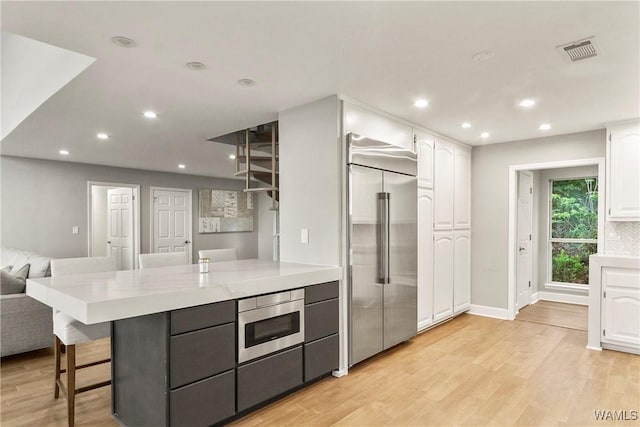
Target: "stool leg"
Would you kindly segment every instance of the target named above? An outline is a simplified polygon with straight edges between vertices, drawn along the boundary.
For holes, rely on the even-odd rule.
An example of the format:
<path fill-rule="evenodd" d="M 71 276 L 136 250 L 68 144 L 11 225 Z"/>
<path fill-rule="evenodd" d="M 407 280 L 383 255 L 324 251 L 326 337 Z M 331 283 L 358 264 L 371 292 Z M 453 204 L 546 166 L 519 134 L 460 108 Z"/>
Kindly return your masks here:
<path fill-rule="evenodd" d="M 75 398 L 76 393 L 75 386 L 75 352 L 76 348 L 75 344 L 66 346 L 67 360 L 67 395 L 68 417 L 68 427 L 74 427 L 74 420 Z"/>
<path fill-rule="evenodd" d="M 61 342 L 57 336 L 54 336 L 55 369 L 54 386 L 54 397 L 56 400 L 59 396 L 60 389 L 58 383 L 59 378 L 60 380 L 61 353 Z"/>

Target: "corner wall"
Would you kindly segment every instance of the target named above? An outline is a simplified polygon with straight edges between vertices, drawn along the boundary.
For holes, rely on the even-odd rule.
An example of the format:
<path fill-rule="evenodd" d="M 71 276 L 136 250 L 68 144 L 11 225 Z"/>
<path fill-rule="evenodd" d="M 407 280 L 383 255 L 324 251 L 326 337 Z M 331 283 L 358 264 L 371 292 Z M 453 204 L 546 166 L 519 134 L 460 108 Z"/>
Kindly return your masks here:
<path fill-rule="evenodd" d="M 474 147 L 472 151 L 472 227 L 471 304 L 504 309 L 508 309 L 508 276 L 509 166 L 523 164 L 605 157 L 605 129 L 536 139 Z"/>
<path fill-rule="evenodd" d="M 87 181 L 94 181 L 133 184 L 141 185 L 140 201 L 141 205 L 141 253 L 149 253 L 150 231 L 150 186 L 191 189 L 193 195 L 192 206 L 193 226 L 193 256 L 196 261 L 199 249 L 237 247 L 239 258 L 258 258 L 260 208 L 255 212 L 253 232 L 198 234 L 198 188 L 211 188 L 239 190 L 243 188 L 243 182 L 236 180 L 111 167 L 78 163 L 0 156 L 1 185 L 1 241 L 2 245 L 20 248 L 55 258 L 88 256 L 87 213 Z M 79 225 L 79 235 L 71 235 L 71 227 Z"/>

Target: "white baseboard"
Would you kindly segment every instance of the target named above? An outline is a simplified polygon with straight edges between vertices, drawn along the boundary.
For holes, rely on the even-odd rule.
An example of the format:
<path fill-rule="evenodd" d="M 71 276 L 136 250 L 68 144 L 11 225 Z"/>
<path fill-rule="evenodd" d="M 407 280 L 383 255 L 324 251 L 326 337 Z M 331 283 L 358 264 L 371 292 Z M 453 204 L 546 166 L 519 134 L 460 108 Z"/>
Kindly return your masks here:
<path fill-rule="evenodd" d="M 425 320 L 427 321 L 422 321 L 418 322 L 417 327 L 417 331 L 420 332 L 430 327 L 433 323 L 433 321 L 431 320 Z"/>
<path fill-rule="evenodd" d="M 332 371 L 332 375 L 337 378 L 348 375 L 348 369 L 346 368 L 342 369 L 340 369 Z"/>
<path fill-rule="evenodd" d="M 590 350 L 598 351 L 602 351 L 602 347 L 595 347 L 587 345 L 586 348 Z"/>
<path fill-rule="evenodd" d="M 504 320 L 508 320 L 508 310 L 506 309 L 487 306 L 471 304 L 469 309 L 467 313 L 480 316 L 495 318 Z"/>
<path fill-rule="evenodd" d="M 540 292 L 536 292 L 531 295 L 531 300 L 530 304 L 534 304 L 538 302 L 540 300 L 539 293 Z"/>
<path fill-rule="evenodd" d="M 540 300 L 581 305 L 589 305 L 588 296 L 582 295 L 564 294 L 552 292 L 542 291 L 538 291 L 539 300 Z"/>

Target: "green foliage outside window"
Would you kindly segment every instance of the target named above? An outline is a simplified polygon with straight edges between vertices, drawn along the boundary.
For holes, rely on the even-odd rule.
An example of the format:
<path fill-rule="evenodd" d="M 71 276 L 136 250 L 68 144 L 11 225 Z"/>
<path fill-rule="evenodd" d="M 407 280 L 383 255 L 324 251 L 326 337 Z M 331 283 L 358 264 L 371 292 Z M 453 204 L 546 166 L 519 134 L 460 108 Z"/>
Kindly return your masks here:
<path fill-rule="evenodd" d="M 552 282 L 588 284 L 588 257 L 597 251 L 597 245 L 592 241 L 597 239 L 598 225 L 598 183 L 596 178 L 579 179 L 558 181 L 553 181 L 552 188 L 551 217 L 552 261 Z M 586 240 L 582 242 L 558 242 L 554 239 L 573 239 Z"/>

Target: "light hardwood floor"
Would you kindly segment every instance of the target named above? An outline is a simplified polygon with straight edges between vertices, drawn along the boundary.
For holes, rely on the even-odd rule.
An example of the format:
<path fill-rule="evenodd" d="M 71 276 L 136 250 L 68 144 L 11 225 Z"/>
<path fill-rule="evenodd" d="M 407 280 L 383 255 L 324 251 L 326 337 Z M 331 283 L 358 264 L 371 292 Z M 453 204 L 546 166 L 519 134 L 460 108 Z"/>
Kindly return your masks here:
<path fill-rule="evenodd" d="M 538 301 L 537 303 L 524 307 L 517 316 L 515 320 L 525 321 L 585 331 L 588 329 L 588 306 L 547 301 Z"/>
<path fill-rule="evenodd" d="M 500 425 L 581 426 L 640 425 L 640 421 L 595 421 L 593 410 L 640 410 L 640 356 L 608 351 L 597 352 L 585 349 L 587 332 L 527 322 L 503 321 L 464 314 L 448 323 L 419 335 L 410 342 L 360 364 L 341 379 L 329 377 L 236 421 L 238 426 L 331 425 L 372 426 L 377 425 Z M 1 426 L 65 426 L 64 400 L 54 401 L 52 397 L 53 357 L 51 351 L 2 359 Z M 117 426 L 110 416 L 110 391 L 108 387 L 80 395 L 77 401 L 76 425 Z M 99 342 L 89 347 L 95 358 L 108 352 L 108 342 Z M 94 372 L 89 380 L 99 379 L 100 372 Z"/>

